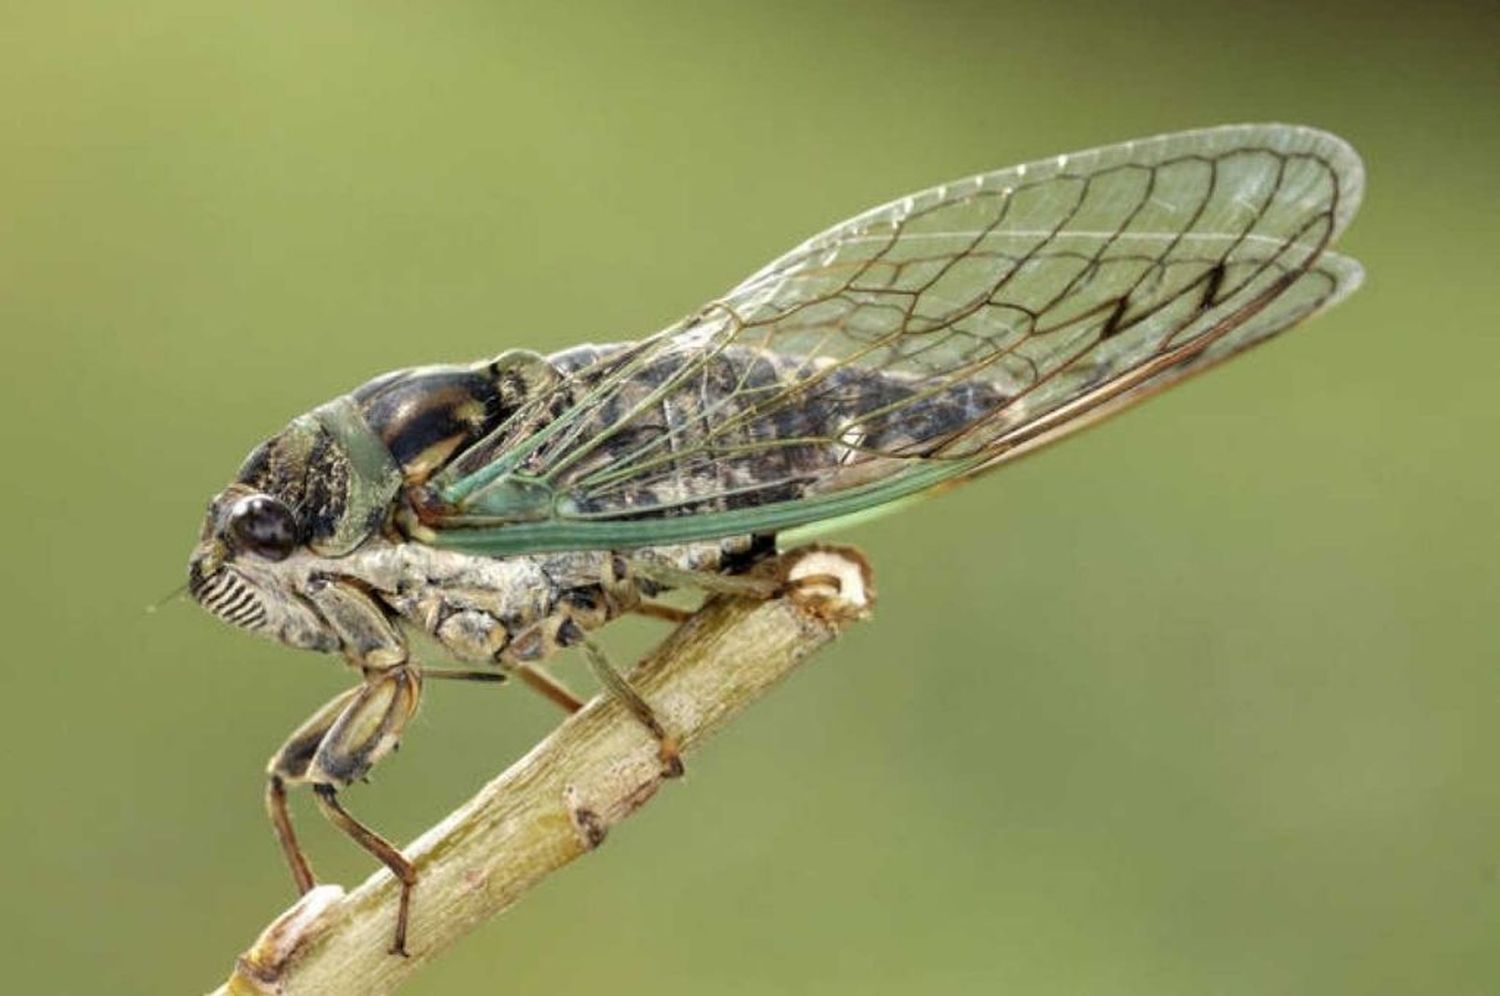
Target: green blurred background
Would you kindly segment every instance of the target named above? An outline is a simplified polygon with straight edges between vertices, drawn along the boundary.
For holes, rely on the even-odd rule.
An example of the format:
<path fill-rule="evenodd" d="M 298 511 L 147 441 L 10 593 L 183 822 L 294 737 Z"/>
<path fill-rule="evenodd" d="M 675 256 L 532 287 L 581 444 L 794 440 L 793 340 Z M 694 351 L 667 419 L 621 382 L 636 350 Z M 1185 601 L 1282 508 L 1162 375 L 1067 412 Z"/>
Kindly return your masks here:
<path fill-rule="evenodd" d="M 579 863 L 421 974 L 412 993 L 1490 993 L 1500 988 L 1500 865 L 1496 654 L 1499 317 L 1496 302 L 1497 30 L 1487 4 L 694 4 L 290 3 L 220 4 L 7 3 L 0 28 L 0 326 L 8 568 L 3 573 L 7 779 L 0 948 L 7 993 L 189 993 L 210 988 L 292 890 L 260 810 L 262 762 L 294 724 L 349 680 L 337 664 L 235 633 L 185 602 L 142 612 L 182 578 L 203 505 L 252 445 L 296 414 L 388 367 L 635 336 L 674 320 L 821 226 L 911 189 L 1011 162 L 1182 127 L 1278 118 L 1336 129 L 1366 155 L 1370 191 L 1344 246 L 1369 267 L 1367 288 L 1313 326 L 1097 431 L 949 497 L 852 534 L 878 565 L 880 612 L 691 760 L 690 775 Z M 401 753 L 349 805 L 399 841 L 417 834 L 551 728 L 549 707 L 514 689 L 435 687 Z M 298 812 L 319 871 L 352 886 L 373 867 L 299 799 Z M 629 623 L 613 640 L 622 655 L 644 646 L 651 631 Z"/>

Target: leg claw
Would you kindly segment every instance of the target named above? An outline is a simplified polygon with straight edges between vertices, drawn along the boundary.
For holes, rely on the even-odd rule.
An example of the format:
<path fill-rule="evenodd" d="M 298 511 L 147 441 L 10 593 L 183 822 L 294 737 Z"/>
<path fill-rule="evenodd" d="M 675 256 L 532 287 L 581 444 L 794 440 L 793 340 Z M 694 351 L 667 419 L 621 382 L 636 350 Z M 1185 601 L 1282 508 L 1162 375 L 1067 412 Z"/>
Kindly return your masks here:
<path fill-rule="evenodd" d="M 658 755 L 663 765 L 663 778 L 678 778 L 684 776 L 685 768 L 676 743 L 672 737 L 661 737 Z"/>

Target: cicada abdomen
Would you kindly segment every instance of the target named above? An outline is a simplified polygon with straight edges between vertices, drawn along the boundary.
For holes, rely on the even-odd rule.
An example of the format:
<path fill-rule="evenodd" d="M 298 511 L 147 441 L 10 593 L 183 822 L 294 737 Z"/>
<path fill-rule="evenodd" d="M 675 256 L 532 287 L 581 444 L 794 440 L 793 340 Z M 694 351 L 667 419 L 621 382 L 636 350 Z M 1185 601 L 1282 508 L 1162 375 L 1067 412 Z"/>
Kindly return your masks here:
<path fill-rule="evenodd" d="M 548 357 L 549 370 L 563 389 L 549 397 L 548 417 L 571 420 L 515 464 L 512 474 L 549 485 L 540 495 L 564 515 L 670 518 L 754 508 L 842 490 L 889 470 L 880 461 L 928 459 L 994 411 L 1005 401 L 999 388 L 983 380 L 931 383 L 905 372 L 858 367 L 815 356 L 794 356 L 739 345 L 688 360 L 672 350 L 642 358 L 634 345 L 581 347 Z M 464 454 L 451 470 L 469 474 L 506 457 L 535 426 L 522 423 Z M 496 511 L 504 506 L 491 496 L 475 495 L 470 505 Z"/>

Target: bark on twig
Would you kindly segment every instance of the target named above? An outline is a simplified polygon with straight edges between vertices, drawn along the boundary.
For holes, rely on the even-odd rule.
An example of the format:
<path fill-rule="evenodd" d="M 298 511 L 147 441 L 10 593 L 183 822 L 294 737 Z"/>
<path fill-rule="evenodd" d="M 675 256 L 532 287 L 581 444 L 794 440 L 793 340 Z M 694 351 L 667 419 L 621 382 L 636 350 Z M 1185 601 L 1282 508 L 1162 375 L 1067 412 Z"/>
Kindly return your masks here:
<path fill-rule="evenodd" d="M 406 958 L 388 954 L 397 894 L 395 879 L 382 869 L 349 894 L 332 884 L 316 888 L 268 926 L 215 995 L 388 993 L 467 932 L 508 907 L 545 876 L 603 843 L 610 828 L 651 798 L 664 781 L 657 743 L 628 711 L 611 699 L 599 696 L 517 762 L 403 851 L 419 870 Z M 785 554 L 763 568 L 802 581 L 785 596 L 765 601 L 714 597 L 628 675 L 631 680 L 686 752 L 869 609 L 873 596 L 867 564 L 848 548 L 813 547 Z"/>

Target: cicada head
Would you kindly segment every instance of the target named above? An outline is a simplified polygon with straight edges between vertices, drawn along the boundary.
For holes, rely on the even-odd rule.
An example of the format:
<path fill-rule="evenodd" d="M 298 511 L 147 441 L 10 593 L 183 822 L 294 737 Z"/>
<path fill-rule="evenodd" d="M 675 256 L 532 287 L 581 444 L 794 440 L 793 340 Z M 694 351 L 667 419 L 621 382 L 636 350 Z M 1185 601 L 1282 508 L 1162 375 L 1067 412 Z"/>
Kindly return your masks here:
<path fill-rule="evenodd" d="M 282 499 L 235 484 L 216 496 L 210 504 L 201 537 L 190 558 L 188 588 L 192 597 L 208 611 L 228 623 L 301 648 L 326 651 L 338 649 L 340 641 L 320 616 L 297 594 L 299 572 L 283 569 L 301 545 L 302 530 L 293 511 Z"/>
<path fill-rule="evenodd" d="M 296 646 L 320 650 L 339 649 L 363 663 L 404 658 L 404 646 L 384 622 L 381 607 L 355 590 L 369 585 L 364 570 L 380 557 L 403 489 L 417 484 L 505 418 L 535 385 L 520 374 L 552 369 L 536 354 L 512 353 L 490 363 L 393 371 L 300 417 L 251 453 L 230 485 L 213 500 L 190 564 L 189 587 L 193 597 L 221 619 Z M 339 592 L 329 593 L 331 581 L 338 581 Z"/>
<path fill-rule="evenodd" d="M 194 600 L 222 620 L 300 648 L 332 652 L 342 645 L 339 637 L 306 597 L 310 565 L 365 539 L 372 530 L 373 517 L 363 503 L 351 500 L 351 479 L 356 475 L 336 436 L 315 418 L 301 417 L 252 452 L 233 481 L 210 502 L 199 539 L 190 560 L 188 589 Z"/>

